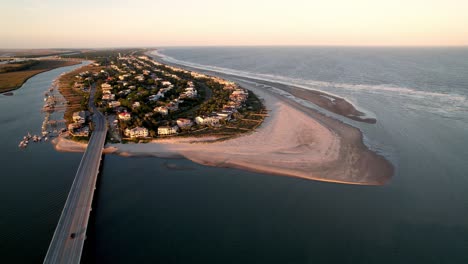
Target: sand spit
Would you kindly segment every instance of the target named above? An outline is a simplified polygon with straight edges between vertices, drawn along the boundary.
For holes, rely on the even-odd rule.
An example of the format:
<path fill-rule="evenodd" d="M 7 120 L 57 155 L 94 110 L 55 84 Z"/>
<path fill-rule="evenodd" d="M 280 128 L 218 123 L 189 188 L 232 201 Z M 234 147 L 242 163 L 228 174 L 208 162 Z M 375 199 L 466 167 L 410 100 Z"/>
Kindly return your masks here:
<path fill-rule="evenodd" d="M 298 177 L 309 179 L 352 184 L 379 185 L 385 184 L 391 177 L 393 173 L 393 166 L 382 157 L 372 152 L 363 144 L 361 132 L 357 129 L 305 107 L 295 102 L 245 83 L 241 83 L 244 87 L 251 90 L 263 99 L 270 114 L 256 132 L 230 140 L 212 143 L 204 143 L 197 138 L 192 142 L 186 138 L 175 138 L 144 144 L 117 144 L 111 145 L 118 149 L 116 153 L 124 153 L 128 155 L 150 155 L 160 157 L 172 157 L 180 155 L 198 163 L 211 166 L 241 168 L 259 172 Z"/>
<path fill-rule="evenodd" d="M 314 180 L 349 184 L 372 185 L 383 185 L 391 179 L 394 170 L 392 164 L 381 156 L 369 150 L 363 143 L 362 133 L 356 128 L 320 113 L 316 110 L 303 106 L 293 100 L 277 94 L 248 82 L 238 81 L 238 77 L 231 76 L 244 87 L 252 91 L 263 100 L 266 108 L 270 111 L 263 124 L 253 133 L 225 141 L 209 143 L 214 138 L 182 138 L 174 137 L 143 144 L 111 144 L 106 147 L 106 153 L 113 153 L 126 156 L 184 157 L 198 163 L 211 166 L 238 168 L 265 173 L 297 177 Z M 59 138 L 55 144 L 58 151 L 83 151 L 86 145 Z M 315 93 L 305 94 L 311 91 L 303 90 L 304 97 L 310 97 L 322 96 Z M 267 84 L 276 87 L 274 83 Z"/>

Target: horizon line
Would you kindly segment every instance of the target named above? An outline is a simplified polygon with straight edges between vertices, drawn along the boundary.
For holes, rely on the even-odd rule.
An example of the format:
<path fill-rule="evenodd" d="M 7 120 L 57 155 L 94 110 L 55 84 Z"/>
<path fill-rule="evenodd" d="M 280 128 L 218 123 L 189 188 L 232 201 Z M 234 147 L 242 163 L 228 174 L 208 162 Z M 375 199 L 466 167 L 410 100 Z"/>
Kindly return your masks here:
<path fill-rule="evenodd" d="M 184 47 L 190 48 L 191 47 L 197 48 L 195 47 L 351 47 L 380 48 L 467 48 L 468 44 L 456 45 L 378 45 L 355 45 L 333 44 L 329 45 L 325 44 L 278 44 L 264 44 L 228 45 L 224 45 L 208 44 L 206 45 L 166 45 L 144 46 L 133 46 L 129 45 L 115 46 L 91 47 L 60 47 L 26 48 L 0 47 L 0 50 L 67 50 L 71 50 L 94 49 L 119 49 L 126 48 L 124 49 L 138 48 L 155 49 L 159 48 Z"/>

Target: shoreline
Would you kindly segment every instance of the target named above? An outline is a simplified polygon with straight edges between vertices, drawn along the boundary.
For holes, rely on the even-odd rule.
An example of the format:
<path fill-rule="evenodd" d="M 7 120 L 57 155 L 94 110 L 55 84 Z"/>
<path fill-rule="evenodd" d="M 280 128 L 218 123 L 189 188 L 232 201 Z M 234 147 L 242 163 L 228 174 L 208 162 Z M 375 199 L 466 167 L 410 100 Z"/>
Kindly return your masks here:
<path fill-rule="evenodd" d="M 151 156 L 163 158 L 186 158 L 194 162 L 209 166 L 237 168 L 269 174 L 296 177 L 312 180 L 359 185 L 384 185 L 390 180 L 394 172 L 393 165 L 383 157 L 369 150 L 363 143 L 363 136 L 360 130 L 319 112 L 269 90 L 247 82 L 236 81 L 243 87 L 253 92 L 262 100 L 270 113 L 261 126 L 252 133 L 224 141 L 208 143 L 202 139 L 180 138 L 174 137 L 142 144 L 107 144 L 105 150 L 106 154 L 117 154 L 123 156 Z M 84 151 L 86 144 L 75 142 L 62 138 L 53 144 L 58 151 Z M 209 74 L 227 79 L 231 78 L 213 73 Z M 177 65 L 177 67 L 191 69 Z M 272 87 L 277 86 L 272 82 Z"/>
<path fill-rule="evenodd" d="M 73 64 L 62 66 L 55 67 L 38 72 L 26 78 L 18 87 L 12 88 L 8 88 L 7 90 L 0 92 L 0 95 L 5 95 L 6 93 L 10 93 L 21 88 L 29 79 L 39 74 L 63 67 L 67 67 L 77 65 L 83 62 L 81 61 L 80 61 Z M 12 94 L 10 95 L 6 95 L 9 96 L 14 95 Z M 72 61 L 74 60 L 69 60 Z"/>
<path fill-rule="evenodd" d="M 239 79 L 263 85 L 267 87 L 273 87 L 296 97 L 312 103 L 323 109 L 341 116 L 355 121 L 373 124 L 377 123 L 377 118 L 366 117 L 365 113 L 358 110 L 354 105 L 344 98 L 318 90 L 302 88 L 298 86 L 287 84 L 279 82 L 240 76 L 227 73 L 218 72 L 189 66 L 182 65 L 172 62 L 165 61 L 163 56 L 151 53 L 154 50 L 144 53 L 148 56 L 161 63 L 202 73 L 215 76 L 226 79 L 230 79 L 235 82 Z"/>

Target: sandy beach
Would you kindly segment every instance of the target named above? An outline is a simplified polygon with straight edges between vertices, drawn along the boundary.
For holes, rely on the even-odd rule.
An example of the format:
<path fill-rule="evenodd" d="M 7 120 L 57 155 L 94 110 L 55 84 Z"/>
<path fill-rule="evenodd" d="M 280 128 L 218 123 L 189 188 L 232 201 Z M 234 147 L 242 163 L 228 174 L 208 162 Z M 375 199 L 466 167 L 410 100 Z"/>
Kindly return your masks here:
<path fill-rule="evenodd" d="M 125 156 L 183 157 L 198 163 L 211 166 L 240 168 L 264 173 L 297 177 L 315 180 L 350 184 L 373 185 L 383 185 L 390 179 L 393 173 L 393 166 L 382 157 L 372 152 L 363 144 L 361 132 L 357 129 L 297 103 L 292 100 L 271 92 L 250 82 L 240 82 L 240 85 L 252 91 L 263 100 L 266 107 L 269 111 L 269 115 L 261 126 L 253 133 L 221 142 L 205 143 L 213 138 L 168 138 L 143 144 L 109 144 L 106 148 L 106 153 L 113 153 Z M 83 151 L 86 145 L 69 141 L 64 139 L 57 139 L 56 148 L 61 151 Z"/>

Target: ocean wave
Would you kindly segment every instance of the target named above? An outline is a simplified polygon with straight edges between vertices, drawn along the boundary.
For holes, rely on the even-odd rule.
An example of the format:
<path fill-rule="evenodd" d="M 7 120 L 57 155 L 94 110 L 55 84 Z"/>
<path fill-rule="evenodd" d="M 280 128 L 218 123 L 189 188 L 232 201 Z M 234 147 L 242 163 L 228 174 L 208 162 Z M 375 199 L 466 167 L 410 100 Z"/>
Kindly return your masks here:
<path fill-rule="evenodd" d="M 304 89 L 320 91 L 338 97 L 344 97 L 340 91 L 350 93 L 359 92 L 373 94 L 383 94 L 390 96 L 404 97 L 410 99 L 416 99 L 412 102 L 418 101 L 418 104 L 422 104 L 429 108 L 438 108 L 449 104 L 452 111 L 465 111 L 468 106 L 468 101 L 466 96 L 455 93 L 445 93 L 419 90 L 411 87 L 402 87 L 389 84 L 374 85 L 364 84 L 356 84 L 332 82 L 293 78 L 289 77 L 271 74 L 257 73 L 201 64 L 179 60 L 159 52 L 155 51 L 154 54 L 161 57 L 165 61 L 200 69 L 218 72 L 247 78 L 280 83 L 286 85 L 296 86 Z M 426 102 L 420 99 L 430 100 L 432 102 Z M 340 93 L 340 95 L 333 93 L 334 92 Z"/>

